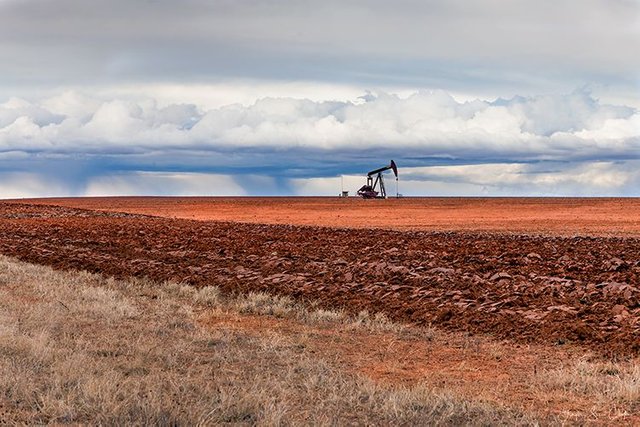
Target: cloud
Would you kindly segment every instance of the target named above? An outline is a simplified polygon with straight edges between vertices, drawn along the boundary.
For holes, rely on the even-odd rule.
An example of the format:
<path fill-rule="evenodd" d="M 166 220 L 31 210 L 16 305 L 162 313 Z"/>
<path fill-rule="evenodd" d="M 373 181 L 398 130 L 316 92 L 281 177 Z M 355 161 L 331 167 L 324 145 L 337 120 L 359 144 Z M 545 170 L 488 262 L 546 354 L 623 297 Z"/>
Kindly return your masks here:
<path fill-rule="evenodd" d="M 14 122 L 18 119 L 24 117 L 28 117 L 30 121 L 39 126 L 45 126 L 51 124 L 60 123 L 64 117 L 63 115 L 53 113 L 49 110 L 43 107 L 18 98 L 10 98 L 9 100 L 0 106 L 0 128 L 6 127 Z"/>
<path fill-rule="evenodd" d="M 112 97 L 66 92 L 32 102 L 15 98 L 0 105 L 0 171 L 7 173 L 39 173 L 25 178 L 25 194 L 113 195 L 134 194 L 182 194 L 331 195 L 339 193 L 336 176 L 361 175 L 393 158 L 401 166 L 401 192 L 411 195 L 505 195 L 542 194 L 607 195 L 638 194 L 637 176 L 632 167 L 640 158 L 640 113 L 633 107 L 605 104 L 586 91 L 580 90 L 564 95 L 518 96 L 508 99 L 459 101 L 445 91 L 422 91 L 403 96 L 371 92 L 351 100 L 330 101 L 266 97 L 248 105 L 235 104 L 209 109 L 193 104 L 166 104 L 145 96 Z M 17 178 L 6 179 L 5 194 L 19 194 Z M 361 185 L 359 177 L 352 184 L 352 193 Z M 47 182 L 57 183 L 47 190 Z"/>
<path fill-rule="evenodd" d="M 400 169 L 399 192 L 406 196 L 625 196 L 635 194 L 640 186 L 640 161 L 624 162 L 587 162 L 571 164 L 546 163 L 530 164 L 492 164 L 457 166 L 405 167 Z M 89 177 L 83 183 L 73 182 L 46 173 L 32 172 L 0 172 L 0 198 L 15 198 L 65 196 L 122 196 L 145 195 L 174 196 L 234 196 L 257 195 L 336 196 L 344 189 L 352 195 L 365 183 L 365 174 L 328 177 L 290 178 L 280 181 L 265 175 L 234 175 L 174 172 L 111 172 Z M 396 187 L 392 175 L 386 175 L 386 185 L 389 196 L 395 195 Z"/>
<path fill-rule="evenodd" d="M 640 183 L 640 174 L 637 170 L 640 161 L 633 162 L 589 162 L 569 164 L 546 163 L 538 164 L 493 164 L 466 166 L 450 166 L 419 168 L 410 168 L 404 172 L 404 181 L 410 181 L 409 188 L 426 188 L 429 182 L 452 184 L 465 189 L 464 185 L 477 187 L 472 189 L 467 187 L 465 191 L 473 190 L 463 195 L 471 195 L 478 192 L 489 195 L 578 195 L 582 196 L 601 195 L 622 195 L 633 185 Z"/>
<path fill-rule="evenodd" d="M 0 151 L 21 151 L 51 153 L 75 153 L 119 154 L 169 150 L 235 151 L 242 150 L 270 153 L 286 150 L 296 150 L 300 153 L 394 153 L 398 157 L 439 157 L 473 162 L 497 159 L 514 161 L 595 159 L 604 160 L 640 156 L 640 114 L 635 108 L 603 104 L 583 90 L 569 94 L 501 99 L 492 102 L 480 100 L 459 102 L 444 91 L 423 91 L 404 97 L 383 93 L 349 101 L 317 101 L 289 98 L 263 98 L 248 106 L 236 104 L 205 111 L 193 104 L 174 104 L 162 107 L 153 99 L 98 99 L 75 93 L 68 93 L 33 103 L 16 99 L 0 105 Z"/>
<path fill-rule="evenodd" d="M 23 198 L 39 197 L 64 194 L 69 194 L 69 189 L 65 184 L 45 175 L 31 172 L 10 172 L 0 171 L 0 199 Z"/>
<path fill-rule="evenodd" d="M 95 0 L 90 3 L 76 0 L 26 0 L 0 2 L 0 82 L 7 87 L 39 90 L 63 86 L 79 87 L 147 83 L 214 83 L 237 78 L 281 82 L 304 81 L 350 84 L 362 87 L 437 87 L 452 91 L 509 95 L 542 91 L 563 91 L 581 84 L 595 83 L 621 94 L 637 88 L 638 56 L 629 53 L 640 51 L 639 4 L 634 0 L 583 0 L 577 6 L 574 0 L 558 0 L 551 3 L 529 0 L 515 0 L 507 3 L 493 0 L 406 0 L 391 2 L 382 0 L 268 1 L 233 2 L 218 0 L 151 1 Z"/>
<path fill-rule="evenodd" d="M 174 195 L 189 196 L 242 196 L 247 194 L 242 186 L 238 185 L 232 177 L 224 175 L 193 173 L 166 173 L 136 172 L 95 177 L 89 181 L 83 194 L 87 196 L 131 196 L 140 194 L 162 196 Z"/>
<path fill-rule="evenodd" d="M 640 186 L 640 161 L 633 162 L 590 162 L 575 164 L 496 164 L 402 168 L 398 188 L 400 193 L 406 196 L 617 196 L 628 195 Z M 365 177 L 349 175 L 341 177 L 294 179 L 292 183 L 294 194 L 303 196 L 316 195 L 330 196 L 339 194 L 342 188 L 355 195 L 358 188 L 365 183 Z M 387 193 L 392 197 L 396 193 L 394 179 L 389 174 L 386 178 Z"/>

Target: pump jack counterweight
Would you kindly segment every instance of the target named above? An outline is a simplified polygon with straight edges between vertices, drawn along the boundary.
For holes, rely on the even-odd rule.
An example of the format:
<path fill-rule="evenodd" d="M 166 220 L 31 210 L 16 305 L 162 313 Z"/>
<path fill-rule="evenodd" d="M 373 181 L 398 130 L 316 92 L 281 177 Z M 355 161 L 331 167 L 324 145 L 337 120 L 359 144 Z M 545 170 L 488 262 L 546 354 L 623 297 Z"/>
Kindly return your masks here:
<path fill-rule="evenodd" d="M 370 171 L 367 175 L 367 183 L 360 188 L 357 192 L 358 195 L 366 199 L 372 199 L 376 198 L 381 199 L 386 199 L 387 195 L 383 177 L 383 171 L 392 170 L 396 178 L 396 183 L 398 180 L 398 171 L 395 163 L 392 159 L 389 165 L 387 166 Z"/>

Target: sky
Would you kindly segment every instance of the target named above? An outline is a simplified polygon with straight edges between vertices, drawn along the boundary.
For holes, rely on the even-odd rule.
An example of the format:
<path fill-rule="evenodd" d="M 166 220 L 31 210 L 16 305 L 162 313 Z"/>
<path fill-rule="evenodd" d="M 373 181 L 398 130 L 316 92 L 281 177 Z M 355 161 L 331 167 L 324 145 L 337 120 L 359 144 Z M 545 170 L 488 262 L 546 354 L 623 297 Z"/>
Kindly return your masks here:
<path fill-rule="evenodd" d="M 364 183 L 366 172 L 396 161 L 400 172 L 399 192 L 408 196 L 640 196 L 640 0 L 406 0 L 388 1 L 246 0 L 0 0 L 0 198 L 101 195 L 337 195 L 343 188 L 353 193 Z"/>

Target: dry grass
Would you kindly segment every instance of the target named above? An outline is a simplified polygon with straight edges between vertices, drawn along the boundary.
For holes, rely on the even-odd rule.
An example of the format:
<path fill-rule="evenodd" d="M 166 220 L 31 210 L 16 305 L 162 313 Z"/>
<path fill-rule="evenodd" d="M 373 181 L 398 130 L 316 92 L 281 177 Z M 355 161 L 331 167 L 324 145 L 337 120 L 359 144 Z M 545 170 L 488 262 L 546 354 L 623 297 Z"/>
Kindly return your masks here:
<path fill-rule="evenodd" d="M 247 424 L 273 425 L 288 424 L 471 424 L 475 425 L 516 424 L 535 424 L 535 420 L 517 412 L 485 402 L 462 400 L 444 393 L 436 393 L 423 385 L 412 387 L 387 387 L 351 374 L 309 352 L 294 338 L 271 332 L 258 336 L 227 328 L 202 328 L 196 320 L 197 313 L 206 310 L 230 313 L 264 313 L 328 325 L 338 323 L 371 330 L 403 330 L 385 318 L 364 313 L 352 319 L 342 313 L 316 309 L 308 310 L 286 298 L 255 294 L 224 299 L 215 288 L 194 289 L 174 284 L 156 284 L 143 280 L 117 281 L 85 273 L 65 273 L 0 257 L 0 418 L 11 423 L 174 424 Z"/>
<path fill-rule="evenodd" d="M 540 379 L 542 389 L 552 391 L 559 390 L 588 397 L 593 403 L 594 408 L 608 408 L 611 420 L 624 417 L 640 411 L 640 366 L 636 363 L 617 363 L 598 361 L 591 361 L 583 359 L 569 365 L 543 372 Z"/>
<path fill-rule="evenodd" d="M 367 310 L 360 311 L 356 316 L 350 316 L 342 310 L 337 309 L 329 310 L 318 307 L 317 303 L 302 304 L 287 296 L 272 295 L 264 292 L 252 292 L 245 295 L 238 295 L 216 301 L 221 306 L 237 310 L 240 314 L 253 314 L 274 316 L 280 318 L 291 318 L 303 323 L 315 325 L 322 324 L 337 324 L 350 326 L 357 329 L 363 329 L 375 332 L 409 333 L 413 335 L 419 333 L 422 338 L 431 339 L 434 331 L 427 327 L 417 330 L 406 325 L 392 321 L 383 313 L 370 314 Z"/>

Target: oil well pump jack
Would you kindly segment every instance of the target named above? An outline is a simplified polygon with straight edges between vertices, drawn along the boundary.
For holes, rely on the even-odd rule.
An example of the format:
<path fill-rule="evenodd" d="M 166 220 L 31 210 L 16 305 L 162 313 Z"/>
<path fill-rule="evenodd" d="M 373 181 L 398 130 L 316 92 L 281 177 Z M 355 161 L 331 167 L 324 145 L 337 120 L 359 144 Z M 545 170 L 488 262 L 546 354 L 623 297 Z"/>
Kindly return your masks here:
<path fill-rule="evenodd" d="M 398 181 L 398 171 L 395 163 L 392 159 L 389 165 L 387 166 L 370 171 L 367 175 L 367 183 L 360 188 L 357 192 L 358 195 L 366 199 L 383 199 L 387 198 L 386 188 L 384 184 L 383 173 L 388 170 L 392 170 L 396 179 L 396 184 Z"/>

